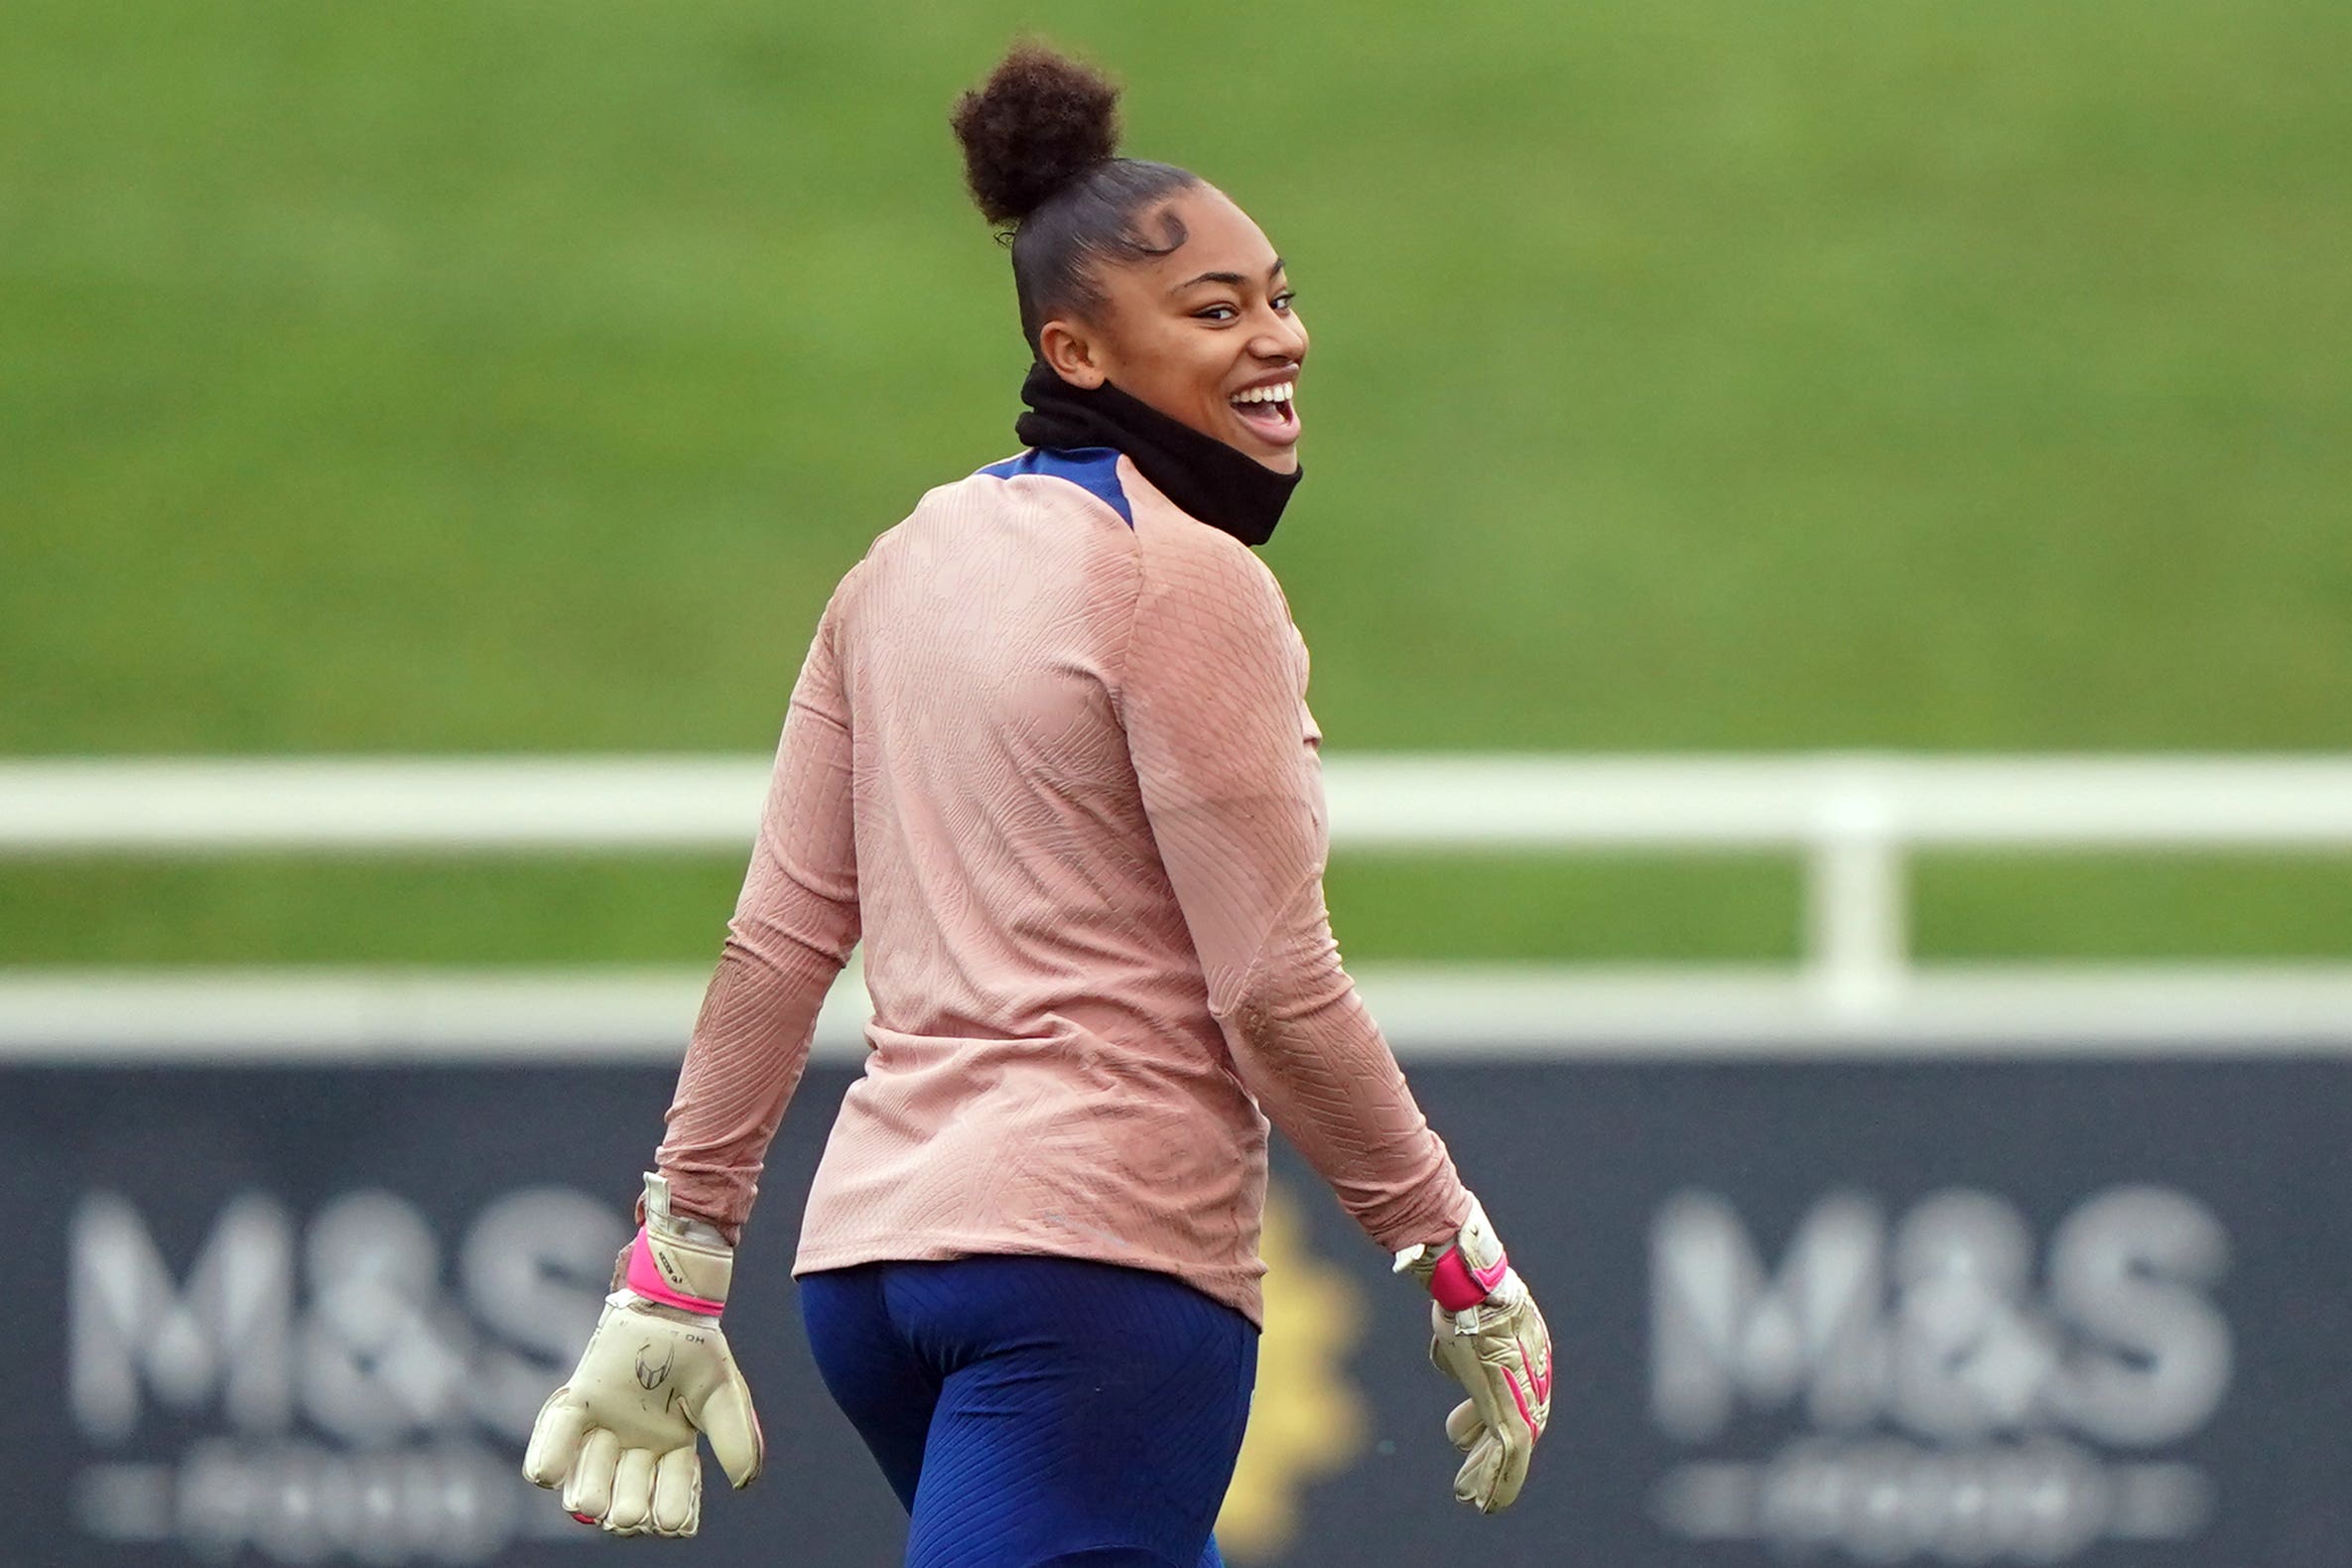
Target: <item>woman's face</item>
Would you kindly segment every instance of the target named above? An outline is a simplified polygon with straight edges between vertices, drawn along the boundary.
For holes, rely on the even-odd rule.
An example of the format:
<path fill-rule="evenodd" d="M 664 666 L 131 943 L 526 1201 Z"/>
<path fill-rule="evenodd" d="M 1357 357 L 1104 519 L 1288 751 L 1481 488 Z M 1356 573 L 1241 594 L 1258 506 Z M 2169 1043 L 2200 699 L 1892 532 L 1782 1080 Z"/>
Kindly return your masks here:
<path fill-rule="evenodd" d="M 1157 235 L 1168 216 L 1180 221 L 1187 239 L 1168 254 L 1104 267 L 1097 282 L 1106 299 L 1090 321 L 1068 316 L 1047 323 L 1040 330 L 1040 352 L 1066 382 L 1089 389 L 1108 381 L 1163 414 L 1241 451 L 1275 472 L 1295 471 L 1301 426 L 1293 394 L 1310 339 L 1293 307 L 1281 260 L 1253 221 L 1223 193 L 1204 185 L 1178 193 L 1138 223 L 1140 232 Z"/>

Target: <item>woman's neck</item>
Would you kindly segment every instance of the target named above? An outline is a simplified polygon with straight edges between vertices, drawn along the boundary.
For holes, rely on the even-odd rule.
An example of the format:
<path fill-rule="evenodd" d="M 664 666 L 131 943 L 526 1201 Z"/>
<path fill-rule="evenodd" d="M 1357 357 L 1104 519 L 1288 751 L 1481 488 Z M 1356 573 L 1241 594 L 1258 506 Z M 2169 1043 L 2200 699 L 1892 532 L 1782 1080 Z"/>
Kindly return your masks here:
<path fill-rule="evenodd" d="M 1034 362 L 1020 392 L 1027 409 L 1015 422 L 1015 437 L 1027 446 L 1045 448 L 1111 447 L 1128 457 L 1147 480 L 1183 511 L 1255 547 L 1267 542 L 1302 474 L 1275 472 L 1237 449 L 1178 422 L 1109 383 L 1091 390 L 1073 387 L 1041 360 Z"/>

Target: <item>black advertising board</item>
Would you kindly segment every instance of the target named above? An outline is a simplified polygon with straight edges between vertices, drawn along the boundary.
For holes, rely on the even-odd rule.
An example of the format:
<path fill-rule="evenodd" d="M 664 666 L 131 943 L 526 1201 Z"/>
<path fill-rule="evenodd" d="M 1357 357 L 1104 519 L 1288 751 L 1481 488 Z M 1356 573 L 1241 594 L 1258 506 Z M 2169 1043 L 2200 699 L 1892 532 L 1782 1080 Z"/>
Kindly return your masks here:
<path fill-rule="evenodd" d="M 2088 1568 L 2352 1568 L 2352 1056 L 2239 1057 L 1721 1059 L 1675 1056 L 1485 1063 L 1418 1055 L 1408 1073 L 1546 1309 L 1559 1343 L 1553 1428 L 1521 1504 L 1488 1519 L 1454 1505 L 1441 1419 L 1454 1396 L 1422 1359 L 1424 1309 L 1294 1159 L 1280 1158 L 1269 1235 L 1268 1334 L 1249 1443 L 1222 1534 L 1235 1563 L 1754 1568 L 1782 1563 L 2056 1563 Z M 474 1066 L 0 1067 L 0 1176 L 16 1231 L 0 1459 L 17 1503 L 1 1559 L 12 1564 L 588 1564 L 624 1551 L 713 1565 L 889 1565 L 903 1540 L 897 1506 L 815 1379 L 787 1278 L 797 1209 L 848 1070 L 814 1068 L 774 1152 L 728 1318 L 771 1443 L 767 1477 L 741 1498 L 713 1483 L 697 1547 L 603 1542 L 515 1475 L 523 1433 L 591 1322 L 673 1074 L 644 1066 Z"/>

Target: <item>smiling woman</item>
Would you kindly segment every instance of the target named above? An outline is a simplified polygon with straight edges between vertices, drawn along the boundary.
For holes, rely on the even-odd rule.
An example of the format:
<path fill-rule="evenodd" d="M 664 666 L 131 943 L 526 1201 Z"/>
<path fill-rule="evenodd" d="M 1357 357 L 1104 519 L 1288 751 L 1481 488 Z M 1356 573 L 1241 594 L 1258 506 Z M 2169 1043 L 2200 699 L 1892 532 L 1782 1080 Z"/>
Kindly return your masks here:
<path fill-rule="evenodd" d="M 1293 396 L 1309 342 L 1280 259 L 1258 226 L 1231 198 L 1182 168 L 1116 156 L 1115 90 L 1102 76 L 1043 49 L 1026 47 L 1010 54 L 982 88 L 964 95 L 952 120 L 965 148 L 968 183 L 983 214 L 1001 227 L 1009 241 L 1022 329 L 1039 361 L 1075 390 L 1114 387 L 1191 429 L 1232 445 L 1277 472 L 1296 472 L 1299 424 Z"/>
<path fill-rule="evenodd" d="M 1126 265 L 1104 268 L 1100 302 L 1044 322 L 1036 344 L 1040 360 L 1075 389 L 1118 386 L 1161 413 L 1231 445 L 1278 472 L 1296 472 L 1300 426 L 1293 397 L 1309 342 L 1282 265 L 1257 225 L 1223 193 L 1203 185 L 1168 197 L 1157 207 L 1156 220 L 1185 237 L 1165 254 L 1140 255 Z"/>
<path fill-rule="evenodd" d="M 1009 238 L 1023 329 L 1035 353 L 1015 431 L 1028 450 L 929 492 L 836 588 L 794 691 L 750 869 L 689 1049 L 623 1281 L 575 1377 L 543 1411 L 525 1468 L 583 1520 L 621 1533 L 692 1533 L 700 1505 L 692 1451 L 700 1428 L 740 1486 L 759 1471 L 758 1427 L 716 1326 L 767 1147 L 800 1076 L 823 995 L 860 940 L 873 1011 L 866 1070 L 845 1098 L 809 1199 L 795 1270 L 817 1366 L 910 1513 L 909 1564 L 1192 1568 L 1222 1562 L 1210 1531 L 1235 1467 L 1255 1378 L 1269 1119 L 1436 1303 L 1435 1358 L 1470 1393 L 1445 1426 L 1465 1454 L 1454 1496 L 1486 1512 L 1513 1501 L 1549 1412 L 1550 1347 L 1542 1320 L 1340 963 L 1321 888 L 1329 841 L 1304 648 L 1271 572 L 1255 557 L 1298 480 L 1296 387 L 1309 342 L 1272 244 L 1230 197 L 1180 168 L 1116 157 L 1115 91 L 1096 72 L 1032 46 L 1016 50 L 954 112 L 975 199 Z M 691 1415 L 646 1413 L 662 1379 L 675 1379 Z M 679 1346 L 657 1374 L 623 1352 L 646 1340 Z"/>

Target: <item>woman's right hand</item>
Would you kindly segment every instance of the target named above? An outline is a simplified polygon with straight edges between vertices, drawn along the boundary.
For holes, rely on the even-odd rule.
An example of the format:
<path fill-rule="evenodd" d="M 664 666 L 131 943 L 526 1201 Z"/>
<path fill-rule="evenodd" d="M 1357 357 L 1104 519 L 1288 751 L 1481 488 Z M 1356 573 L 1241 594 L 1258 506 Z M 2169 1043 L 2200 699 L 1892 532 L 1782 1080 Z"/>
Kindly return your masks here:
<path fill-rule="evenodd" d="M 1408 1247 L 1397 1253 L 1395 1268 L 1417 1278 L 1433 1297 L 1431 1363 L 1461 1383 L 1470 1396 L 1450 1413 L 1445 1424 L 1449 1439 L 1468 1456 L 1457 1474 L 1455 1498 L 1485 1513 L 1503 1509 L 1518 1497 L 1535 1447 L 1548 1422 L 1553 1376 L 1552 1345 L 1546 1324 L 1475 1200 L 1453 1242 Z"/>

